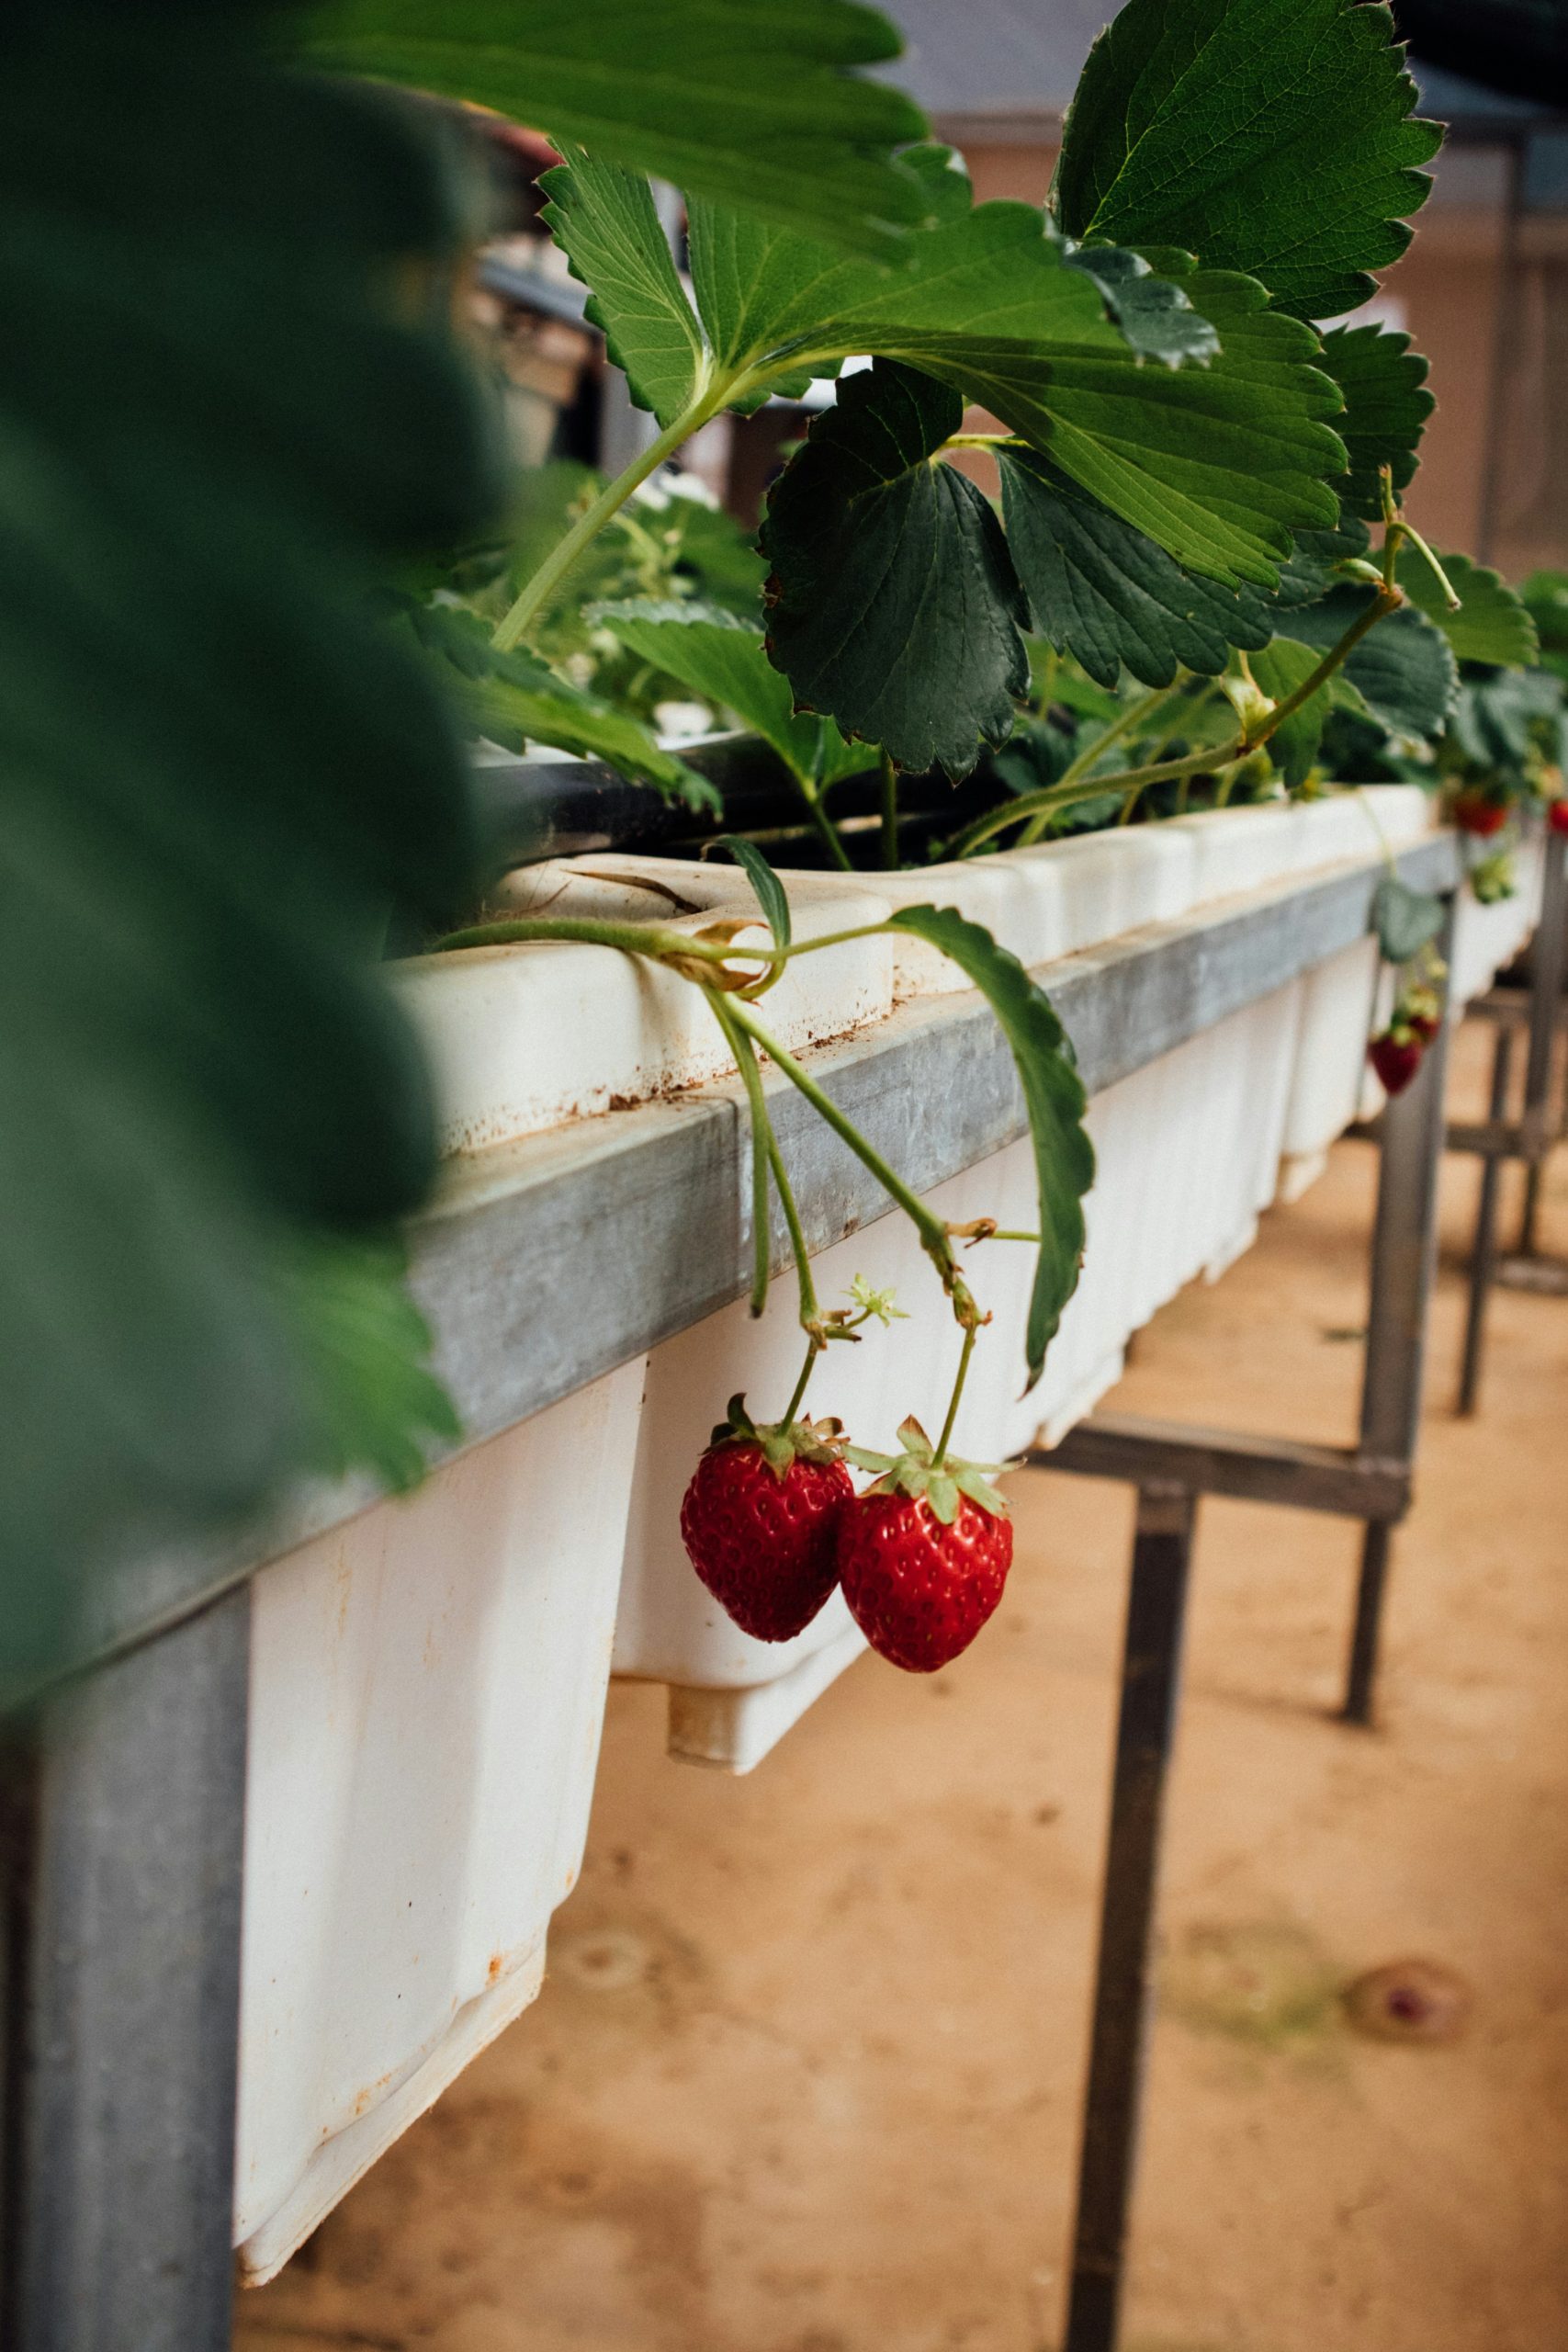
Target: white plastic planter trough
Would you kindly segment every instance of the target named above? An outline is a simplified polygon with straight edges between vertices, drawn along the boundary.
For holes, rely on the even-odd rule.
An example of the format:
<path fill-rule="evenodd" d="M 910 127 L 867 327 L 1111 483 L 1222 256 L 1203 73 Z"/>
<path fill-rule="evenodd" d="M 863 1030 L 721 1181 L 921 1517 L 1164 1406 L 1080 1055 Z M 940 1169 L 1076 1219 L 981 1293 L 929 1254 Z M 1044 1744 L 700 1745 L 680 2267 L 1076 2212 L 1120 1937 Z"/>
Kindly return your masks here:
<path fill-rule="evenodd" d="M 863 1647 L 840 1600 L 792 1644 L 766 1646 L 740 1634 L 708 1600 L 686 1563 L 676 1523 L 682 1485 L 730 1393 L 744 1388 L 759 1413 L 782 1410 L 800 1359 L 791 1278 L 782 1275 L 762 1324 L 736 1305 L 443 1468 L 409 1501 L 383 1503 L 267 1568 L 255 1581 L 237 2228 L 243 2273 L 269 2276 L 374 2158 L 538 1989 L 548 1923 L 580 1868 L 610 1665 L 670 1686 L 672 1747 L 734 1771 L 750 1769 Z M 1096 1097 L 1089 1115 L 1099 1155 L 1085 1274 L 1034 1396 L 1019 1399 L 1029 1251 L 991 1244 L 973 1260 L 975 1287 L 996 1318 L 977 1353 L 957 1438 L 966 1453 L 998 1459 L 1044 1428 L 1060 1434 L 1116 1380 L 1128 1337 L 1188 1280 L 1221 1269 L 1247 1246 L 1284 1169 L 1299 1177 L 1355 1112 L 1375 959 L 1360 946 L 1201 1034 Z M 536 943 L 414 962 L 400 982 L 437 1061 L 446 1148 L 466 1155 L 718 1078 L 729 1063 L 696 991 L 610 950 Z M 955 904 L 1034 967 L 1376 848 L 1364 810 L 1341 802 L 1203 816 L 891 877 L 786 876 L 798 936 L 876 921 L 897 900 Z M 891 1216 L 818 1258 L 818 1289 L 829 1304 L 857 1272 L 895 1288 L 911 1320 L 827 1357 L 811 1398 L 876 1446 L 911 1409 L 934 1427 L 952 1379 L 958 1337 L 908 1222 Z M 924 944 L 882 937 L 800 958 L 767 1001 L 770 1025 L 797 1050 L 884 1021 L 907 1001 L 963 984 Z M 529 871 L 518 889 L 552 910 L 671 921 L 660 879 L 699 908 L 685 926 L 753 910 L 738 869 L 602 856 Z M 1029 1227 L 1036 1216 L 1029 1149 L 1014 1144 L 933 1193 L 945 1215 Z M 1393 786 L 1371 795 L 1384 835 L 1399 846 L 1428 827 L 1425 796 Z"/>

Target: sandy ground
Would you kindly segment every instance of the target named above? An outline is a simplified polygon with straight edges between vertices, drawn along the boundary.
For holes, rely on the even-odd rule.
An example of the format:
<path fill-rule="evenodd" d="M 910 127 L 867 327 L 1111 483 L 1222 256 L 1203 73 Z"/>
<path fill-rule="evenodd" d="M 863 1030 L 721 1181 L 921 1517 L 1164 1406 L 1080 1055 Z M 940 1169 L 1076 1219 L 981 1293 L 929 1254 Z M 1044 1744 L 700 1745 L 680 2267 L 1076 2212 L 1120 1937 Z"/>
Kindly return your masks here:
<path fill-rule="evenodd" d="M 547 1992 L 348 2199 L 278 2281 L 240 2301 L 237 2347 L 528 2352 L 1043 2352 L 1058 2343 L 1130 1518 L 1125 1490 L 1036 1472 L 1015 1479 L 1019 1562 L 998 1620 L 969 1657 L 930 1682 L 861 1663 L 751 1779 L 738 1782 L 662 1760 L 662 1693 L 625 1688 L 613 1694 L 585 1877 L 553 1933 Z M 1450 1419 L 1461 1287 L 1451 1258 L 1436 1314 L 1420 1504 L 1398 1543 L 1381 1729 L 1369 1736 L 1333 1724 L 1356 1552 L 1337 1523 L 1219 1502 L 1202 1508 L 1188 1691 L 1172 1796 L 1163 1920 L 1166 1983 L 1151 2064 L 1126 2352 L 1551 2352 L 1568 2344 L 1568 1304 L 1498 1295 L 1482 1419 Z M 1373 1155 L 1353 1143 L 1219 1286 L 1185 1295 L 1143 1336 L 1119 1405 L 1332 1440 L 1350 1435 Z M 1359 1970 L 1416 1955 L 1458 1970 L 1474 1990 L 1469 2029 L 1450 2047 L 1388 2047 L 1349 2031 L 1337 1993 Z M 1474 1196 L 1475 1163 L 1447 1162 L 1446 1240 L 1457 1251 Z M 1550 1193 L 1545 1240 L 1568 1252 L 1568 1154 Z"/>

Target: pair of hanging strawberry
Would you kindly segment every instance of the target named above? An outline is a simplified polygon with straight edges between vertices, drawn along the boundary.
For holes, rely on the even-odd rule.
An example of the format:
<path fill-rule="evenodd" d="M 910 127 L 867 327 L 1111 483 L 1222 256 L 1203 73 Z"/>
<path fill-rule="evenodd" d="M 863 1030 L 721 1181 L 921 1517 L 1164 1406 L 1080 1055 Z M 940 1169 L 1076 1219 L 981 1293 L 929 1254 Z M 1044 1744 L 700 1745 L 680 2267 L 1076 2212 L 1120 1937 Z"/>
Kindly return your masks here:
<path fill-rule="evenodd" d="M 788 1641 L 813 1620 L 838 1587 L 872 1648 L 894 1664 L 911 1672 L 934 1672 L 966 1648 L 998 1605 L 1011 1559 L 1013 1532 L 1005 1502 L 982 1466 L 953 1459 L 910 1419 L 897 1431 L 904 1450 L 895 1456 L 874 1455 L 845 1443 L 837 1421 L 792 1420 L 754 1426 L 738 1396 L 698 1464 L 683 1499 L 680 1524 L 688 1554 L 703 1584 L 744 1632 L 766 1642 Z M 877 1473 L 874 1485 L 858 1494 L 849 1474 L 849 1464 Z"/>
<path fill-rule="evenodd" d="M 1442 1001 L 1436 988 L 1422 980 L 1412 980 L 1400 990 L 1387 1027 L 1369 1043 L 1368 1058 L 1389 1096 L 1400 1094 L 1414 1080 L 1426 1049 L 1441 1027 Z"/>
<path fill-rule="evenodd" d="M 1483 786 L 1467 786 L 1455 797 L 1450 808 L 1452 819 L 1459 830 L 1477 838 L 1491 838 L 1502 830 L 1510 812 L 1507 802 L 1493 797 Z M 1568 834 L 1568 790 L 1563 790 L 1562 779 L 1553 770 L 1547 782 L 1556 787 L 1551 790 L 1544 805 L 1547 828 L 1555 834 Z"/>

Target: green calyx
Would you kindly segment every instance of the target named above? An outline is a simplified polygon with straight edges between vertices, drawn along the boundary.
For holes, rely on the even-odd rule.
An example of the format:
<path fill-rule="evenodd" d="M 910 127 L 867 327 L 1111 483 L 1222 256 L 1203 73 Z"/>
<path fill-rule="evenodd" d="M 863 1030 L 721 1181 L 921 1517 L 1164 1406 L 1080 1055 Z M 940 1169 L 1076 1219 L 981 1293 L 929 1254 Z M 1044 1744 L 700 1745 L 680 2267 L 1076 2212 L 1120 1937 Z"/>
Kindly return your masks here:
<path fill-rule="evenodd" d="M 897 1430 L 904 1450 L 896 1455 L 880 1454 L 850 1445 L 840 1448 L 842 1458 L 856 1467 L 878 1474 L 869 1492 L 926 1498 L 935 1518 L 944 1526 L 953 1523 L 961 1497 L 965 1497 L 991 1516 L 1005 1519 L 1010 1515 L 1006 1500 L 989 1479 L 1012 1464 L 976 1464 L 949 1457 L 938 1464 L 933 1445 L 919 1422 L 910 1417 Z"/>
<path fill-rule="evenodd" d="M 745 1442 L 757 1443 L 771 1469 L 782 1480 L 798 1459 L 824 1465 L 845 1458 L 848 1451 L 842 1441 L 842 1424 L 835 1419 L 788 1420 L 776 1424 L 755 1424 L 747 1410 L 743 1393 L 735 1395 L 729 1402 L 727 1420 L 713 1430 L 709 1447 Z"/>

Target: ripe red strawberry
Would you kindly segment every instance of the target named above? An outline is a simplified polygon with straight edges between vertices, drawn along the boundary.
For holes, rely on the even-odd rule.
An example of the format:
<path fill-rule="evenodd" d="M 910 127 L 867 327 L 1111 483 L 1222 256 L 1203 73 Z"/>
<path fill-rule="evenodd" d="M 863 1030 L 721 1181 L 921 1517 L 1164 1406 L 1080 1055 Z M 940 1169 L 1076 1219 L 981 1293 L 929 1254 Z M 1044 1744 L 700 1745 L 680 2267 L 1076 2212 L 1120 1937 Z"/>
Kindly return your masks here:
<path fill-rule="evenodd" d="M 731 1401 L 729 1421 L 715 1430 L 687 1488 L 681 1510 L 682 1536 L 699 1579 L 743 1632 L 765 1642 L 793 1639 L 818 1615 L 838 1581 L 834 1543 L 840 1514 L 853 1498 L 852 1482 L 840 1456 L 837 1422 L 753 1426 L 739 1396 Z"/>
<path fill-rule="evenodd" d="M 1568 833 L 1568 795 L 1554 799 L 1548 805 L 1547 820 L 1549 828 L 1553 833 L 1562 834 Z"/>
<path fill-rule="evenodd" d="M 1459 829 L 1476 836 L 1488 837 L 1497 832 L 1505 823 L 1507 812 L 1504 806 L 1489 798 L 1483 791 L 1471 787 L 1461 791 L 1454 798 L 1451 809 L 1452 820 Z"/>
<path fill-rule="evenodd" d="M 907 1450 L 897 1457 L 874 1456 L 850 1449 L 852 1461 L 883 1472 L 875 1485 L 845 1507 L 838 1529 L 838 1569 L 846 1601 L 872 1647 L 895 1665 L 912 1672 L 934 1672 L 965 1650 L 999 1603 L 1011 1559 L 1014 1532 L 1004 1503 L 979 1466 L 952 1460 L 936 1467 L 930 1441 L 912 1419 L 898 1431 Z"/>
<path fill-rule="evenodd" d="M 1368 1050 L 1369 1059 L 1386 1092 L 1392 1096 L 1399 1094 L 1413 1080 L 1419 1067 L 1424 1048 L 1420 1039 L 1413 1035 L 1400 1036 L 1391 1030 L 1370 1041 Z"/>

